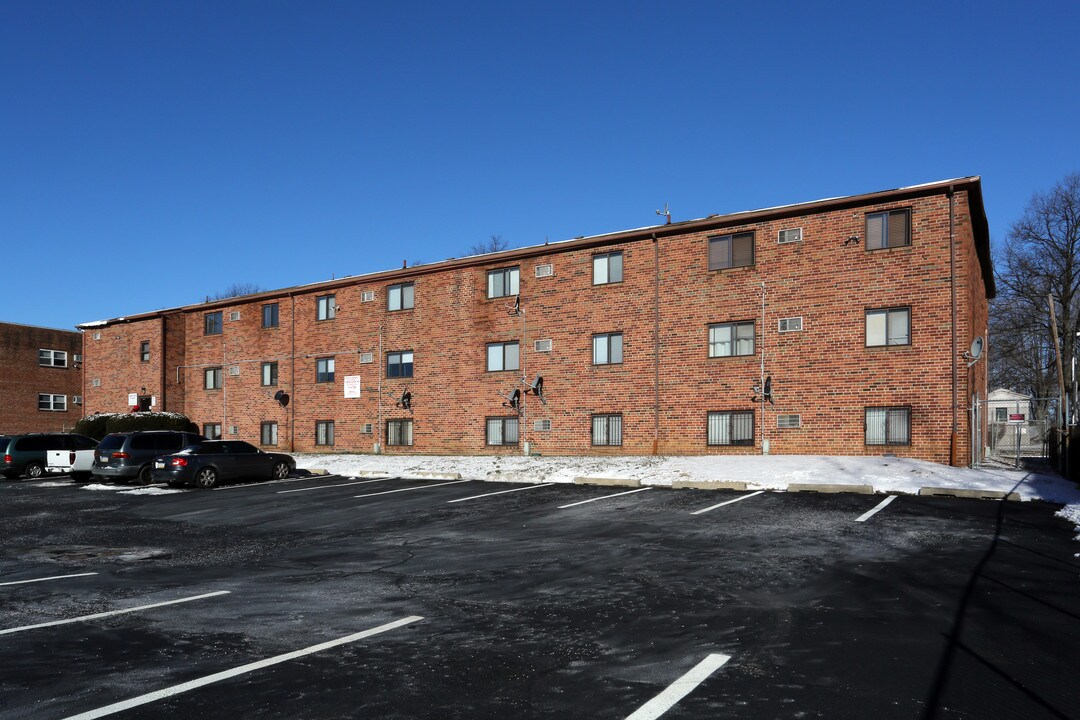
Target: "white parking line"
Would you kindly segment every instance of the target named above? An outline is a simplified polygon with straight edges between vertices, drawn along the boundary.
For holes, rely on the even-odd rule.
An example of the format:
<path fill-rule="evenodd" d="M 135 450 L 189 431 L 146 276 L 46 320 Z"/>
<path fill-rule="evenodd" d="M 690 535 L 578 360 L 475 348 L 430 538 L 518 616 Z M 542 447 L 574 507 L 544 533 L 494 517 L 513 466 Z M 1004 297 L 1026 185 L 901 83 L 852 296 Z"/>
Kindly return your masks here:
<path fill-rule="evenodd" d="M 356 496 L 353 497 L 357 498 L 363 498 L 395 493 L 426 489 L 440 486 L 471 482 L 470 480 L 459 480 L 455 481 L 433 484 L 428 484 L 420 486 L 368 494 Z"/>
<path fill-rule="evenodd" d="M 124 711 L 128 709 L 163 699 L 250 672 L 302 657 L 389 631 L 423 619 L 421 616 L 409 616 L 402 619 L 341 638 L 262 660 L 153 692 L 76 715 L 70 716 L 65 720 L 91 720 Z"/>
<path fill-rule="evenodd" d="M 727 501 L 692 512 L 692 515 L 702 514 L 721 507 L 747 499 L 754 496 L 759 495 L 765 492 L 764 490 L 759 490 Z"/>
<path fill-rule="evenodd" d="M 394 479 L 393 477 L 387 477 L 385 478 L 381 478 L 366 480 L 344 483 L 333 485 L 317 486 L 301 488 L 283 491 L 277 491 L 277 494 L 282 494 L 300 492 L 322 489 L 329 489 L 342 487 L 346 487 L 354 485 L 378 482 Z"/>
<path fill-rule="evenodd" d="M 26 580 L 6 582 L 0 582 L 0 586 L 6 586 L 23 584 L 39 582 L 62 579 L 96 575 L 96 572 L 86 572 L 88 573 L 83 573 L 59 576 L 53 576 Z"/>
<path fill-rule="evenodd" d="M 693 668 L 670 685 L 662 692 L 625 719 L 628 720 L 654 720 L 664 714 L 718 669 L 730 660 L 731 656 L 723 654 L 710 654 Z"/>
<path fill-rule="evenodd" d="M 652 486 L 648 487 L 612 494 L 573 503 L 566 505 L 558 506 L 558 509 L 563 509 L 598 501 L 621 496 L 640 492 L 652 489 Z"/>
<path fill-rule="evenodd" d="M 10 634 L 35 629 L 86 621 L 96 619 L 144 610 L 183 603 L 231 593 L 228 591 L 218 591 L 195 596 L 118 610 L 99 613 L 32 625 L 0 630 L 0 635 Z"/>
<path fill-rule="evenodd" d="M 539 484 L 531 485 L 507 490 L 499 491 L 447 501 L 449 503 L 455 503 L 509 493 L 535 489 L 552 486 L 555 483 L 541 483 Z"/>
<path fill-rule="evenodd" d="M 879 504 L 856 519 L 856 522 L 864 522 L 891 503 L 898 496 L 890 495 Z"/>

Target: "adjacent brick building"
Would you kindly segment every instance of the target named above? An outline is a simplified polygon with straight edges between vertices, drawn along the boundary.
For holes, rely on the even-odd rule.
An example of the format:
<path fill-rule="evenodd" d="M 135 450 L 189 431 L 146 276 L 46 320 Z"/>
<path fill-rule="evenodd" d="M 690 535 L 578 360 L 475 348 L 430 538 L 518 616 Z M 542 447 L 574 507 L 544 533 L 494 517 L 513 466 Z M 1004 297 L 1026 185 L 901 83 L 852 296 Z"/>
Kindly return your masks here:
<path fill-rule="evenodd" d="M 969 177 L 907 188 L 700 219 L 412 267 L 85 324 L 86 412 L 127 410 L 133 405 L 183 412 L 207 430 L 289 450 L 436 453 L 519 453 L 526 448 L 544 454 L 708 454 L 712 453 L 877 454 L 890 453 L 964 465 L 972 458 L 972 429 L 968 411 L 973 399 L 986 397 L 985 364 L 964 357 L 973 339 L 987 335 L 987 300 L 995 294 L 980 179 Z M 541 375 L 546 403 L 524 391 L 521 415 L 509 405 Z M 760 402 L 765 378 L 771 378 L 772 402 Z"/>
<path fill-rule="evenodd" d="M 82 416 L 81 364 L 82 338 L 79 332 L 0 322 L 0 434 L 13 434 L 70 430 Z"/>

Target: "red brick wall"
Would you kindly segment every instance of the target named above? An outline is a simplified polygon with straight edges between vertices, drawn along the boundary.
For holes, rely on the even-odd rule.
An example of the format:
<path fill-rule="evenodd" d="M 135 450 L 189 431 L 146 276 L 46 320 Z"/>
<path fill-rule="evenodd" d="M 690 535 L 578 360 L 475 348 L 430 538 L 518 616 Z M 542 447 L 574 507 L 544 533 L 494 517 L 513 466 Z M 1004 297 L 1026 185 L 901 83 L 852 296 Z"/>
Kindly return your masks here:
<path fill-rule="evenodd" d="M 969 369 L 952 345 L 949 200 L 944 190 L 877 204 L 852 202 L 817 211 L 779 211 L 738 226 L 728 219 L 709 231 L 605 241 L 603 237 L 503 255 L 485 264 L 443 263 L 185 309 L 169 316 L 168 408 L 184 412 L 199 425 L 220 421 L 226 434 L 258 442 L 262 421 L 277 421 L 280 449 L 368 451 L 379 441 L 389 453 L 520 453 L 522 448 L 485 446 L 485 418 L 511 415 L 502 396 L 523 388 L 521 376 L 544 375 L 548 405 L 529 397 L 520 431 L 535 452 L 546 454 L 623 453 L 724 454 L 761 452 L 762 432 L 776 454 L 894 454 L 945 462 L 968 462 L 970 450 L 967 408 L 973 388 L 985 388 L 985 364 Z M 965 191 L 955 195 L 956 337 L 961 352 L 986 328 L 986 300 Z M 117 342 L 88 343 L 87 377 L 102 376 L 103 385 L 149 386 L 155 376 L 133 364 L 138 339 L 160 336 L 158 318 L 105 327 Z M 911 246 L 873 251 L 865 250 L 865 213 L 895 208 L 911 209 Z M 911 407 L 911 445 L 865 445 L 864 413 L 869 406 Z M 911 345 L 865 347 L 865 313 L 869 308 L 911 307 Z M 708 411 L 755 411 L 755 441 L 752 447 L 706 445 Z M 708 271 L 708 243 L 711 236 L 744 231 L 755 232 L 755 262 L 752 267 Z M 708 358 L 709 324 L 753 320 L 757 337 L 753 357 Z M 514 298 L 486 299 L 487 270 L 519 267 L 522 317 L 508 313 Z M 525 371 L 486 372 L 486 344 L 520 340 Z M 591 447 L 591 415 L 611 412 L 623 415 L 622 447 Z M 625 360 L 619 365 L 592 365 L 592 335 L 622 332 Z M 624 253 L 623 282 L 593 286 L 592 255 L 617 250 Z M 385 447 L 386 420 L 412 417 L 415 444 L 408 448 Z M 386 353 L 407 350 L 414 352 L 414 378 L 385 379 Z M 387 311 L 387 286 L 401 282 L 415 283 L 415 308 Z M 762 351 L 776 401 L 764 410 L 749 398 L 760 379 Z M 318 420 L 335 421 L 335 447 L 315 447 L 315 427 Z M 317 296 L 333 293 L 338 313 L 333 320 L 316 320 Z M 335 382 L 316 383 L 316 362 L 319 357 L 335 358 Z M 266 359 L 279 362 L 279 385 L 262 388 L 260 366 Z M 204 367 L 223 366 L 224 389 L 203 389 Z M 262 305 L 278 302 L 280 327 L 261 328 Z M 203 314 L 221 310 L 223 334 L 205 336 Z M 361 376 L 361 398 L 343 398 L 344 377 Z M 802 317 L 803 331 L 778 333 L 779 318 Z M 800 414 L 799 429 L 778 429 L 777 414 Z M 779 230 L 802 228 L 801 242 L 778 244 Z M 953 367 L 957 367 L 957 435 L 953 445 Z M 413 413 L 394 407 L 406 387 L 413 395 Z M 532 344 L 539 339 L 552 340 L 552 352 L 536 353 Z M 271 398 L 279 388 L 292 397 L 286 409 Z M 536 278 L 535 267 L 550 262 L 554 276 Z M 533 430 L 537 419 L 551 420 L 550 431 Z M 361 353 L 372 353 L 374 363 L 361 363 Z M 363 292 L 374 292 L 374 301 L 362 302 Z"/>
<path fill-rule="evenodd" d="M 81 394 L 81 368 L 74 361 L 74 355 L 81 353 L 81 338 L 78 332 L 5 323 L 0 323 L 0 434 L 61 431 L 70 429 L 82 416 L 82 408 L 74 403 L 74 397 Z M 59 350 L 67 353 L 67 367 L 44 367 L 39 365 L 39 349 Z M 66 411 L 39 411 L 38 397 L 40 393 L 66 396 Z"/>

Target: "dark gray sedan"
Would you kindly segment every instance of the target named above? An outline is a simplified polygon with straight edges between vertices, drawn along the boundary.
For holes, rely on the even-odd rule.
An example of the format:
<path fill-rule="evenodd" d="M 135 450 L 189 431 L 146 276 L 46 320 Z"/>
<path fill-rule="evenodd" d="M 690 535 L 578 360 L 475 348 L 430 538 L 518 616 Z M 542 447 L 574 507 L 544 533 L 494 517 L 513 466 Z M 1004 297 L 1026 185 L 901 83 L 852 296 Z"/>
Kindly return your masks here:
<path fill-rule="evenodd" d="M 203 441 L 175 453 L 154 459 L 153 480 L 174 486 L 192 484 L 200 488 L 211 488 L 221 483 L 240 480 L 256 480 L 285 479 L 296 469 L 295 459 L 284 453 L 265 452 L 245 441 L 219 441 Z"/>

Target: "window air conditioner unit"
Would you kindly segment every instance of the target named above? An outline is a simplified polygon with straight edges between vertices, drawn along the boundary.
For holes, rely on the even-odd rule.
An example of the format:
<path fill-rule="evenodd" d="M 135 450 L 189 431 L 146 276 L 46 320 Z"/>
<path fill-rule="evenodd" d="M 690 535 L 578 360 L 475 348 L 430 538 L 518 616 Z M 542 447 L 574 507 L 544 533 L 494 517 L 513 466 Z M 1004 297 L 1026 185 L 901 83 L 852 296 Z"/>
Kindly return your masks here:
<path fill-rule="evenodd" d="M 230 366 L 228 369 L 228 374 L 231 376 L 240 376 L 240 366 Z"/>
<path fill-rule="evenodd" d="M 375 291 L 363 291 L 361 294 L 361 302 L 371 302 L 375 300 Z"/>
<path fill-rule="evenodd" d="M 778 243 L 783 244 L 796 242 L 800 242 L 802 239 L 802 228 L 795 228 L 791 229 L 780 230 L 778 234 Z"/>
<path fill-rule="evenodd" d="M 80 395 L 76 395 L 72 396 L 72 403 L 75 405 L 81 405 L 82 403 L 82 396 Z"/>
<path fill-rule="evenodd" d="M 801 331 L 803 328 L 802 317 L 794 317 L 790 318 L 783 318 L 779 319 L 779 324 L 778 329 L 780 333 Z"/>
<path fill-rule="evenodd" d="M 239 321 L 242 314 L 238 311 L 232 311 L 229 315 L 229 321 Z"/>
<path fill-rule="evenodd" d="M 369 352 L 360 353 L 360 363 L 373 363 L 373 353 Z"/>
<path fill-rule="evenodd" d="M 553 264 L 542 264 L 535 267 L 535 277 L 540 278 L 553 276 Z"/>
<path fill-rule="evenodd" d="M 536 352 L 550 352 L 552 349 L 552 339 L 542 339 L 534 341 L 534 348 Z"/>

